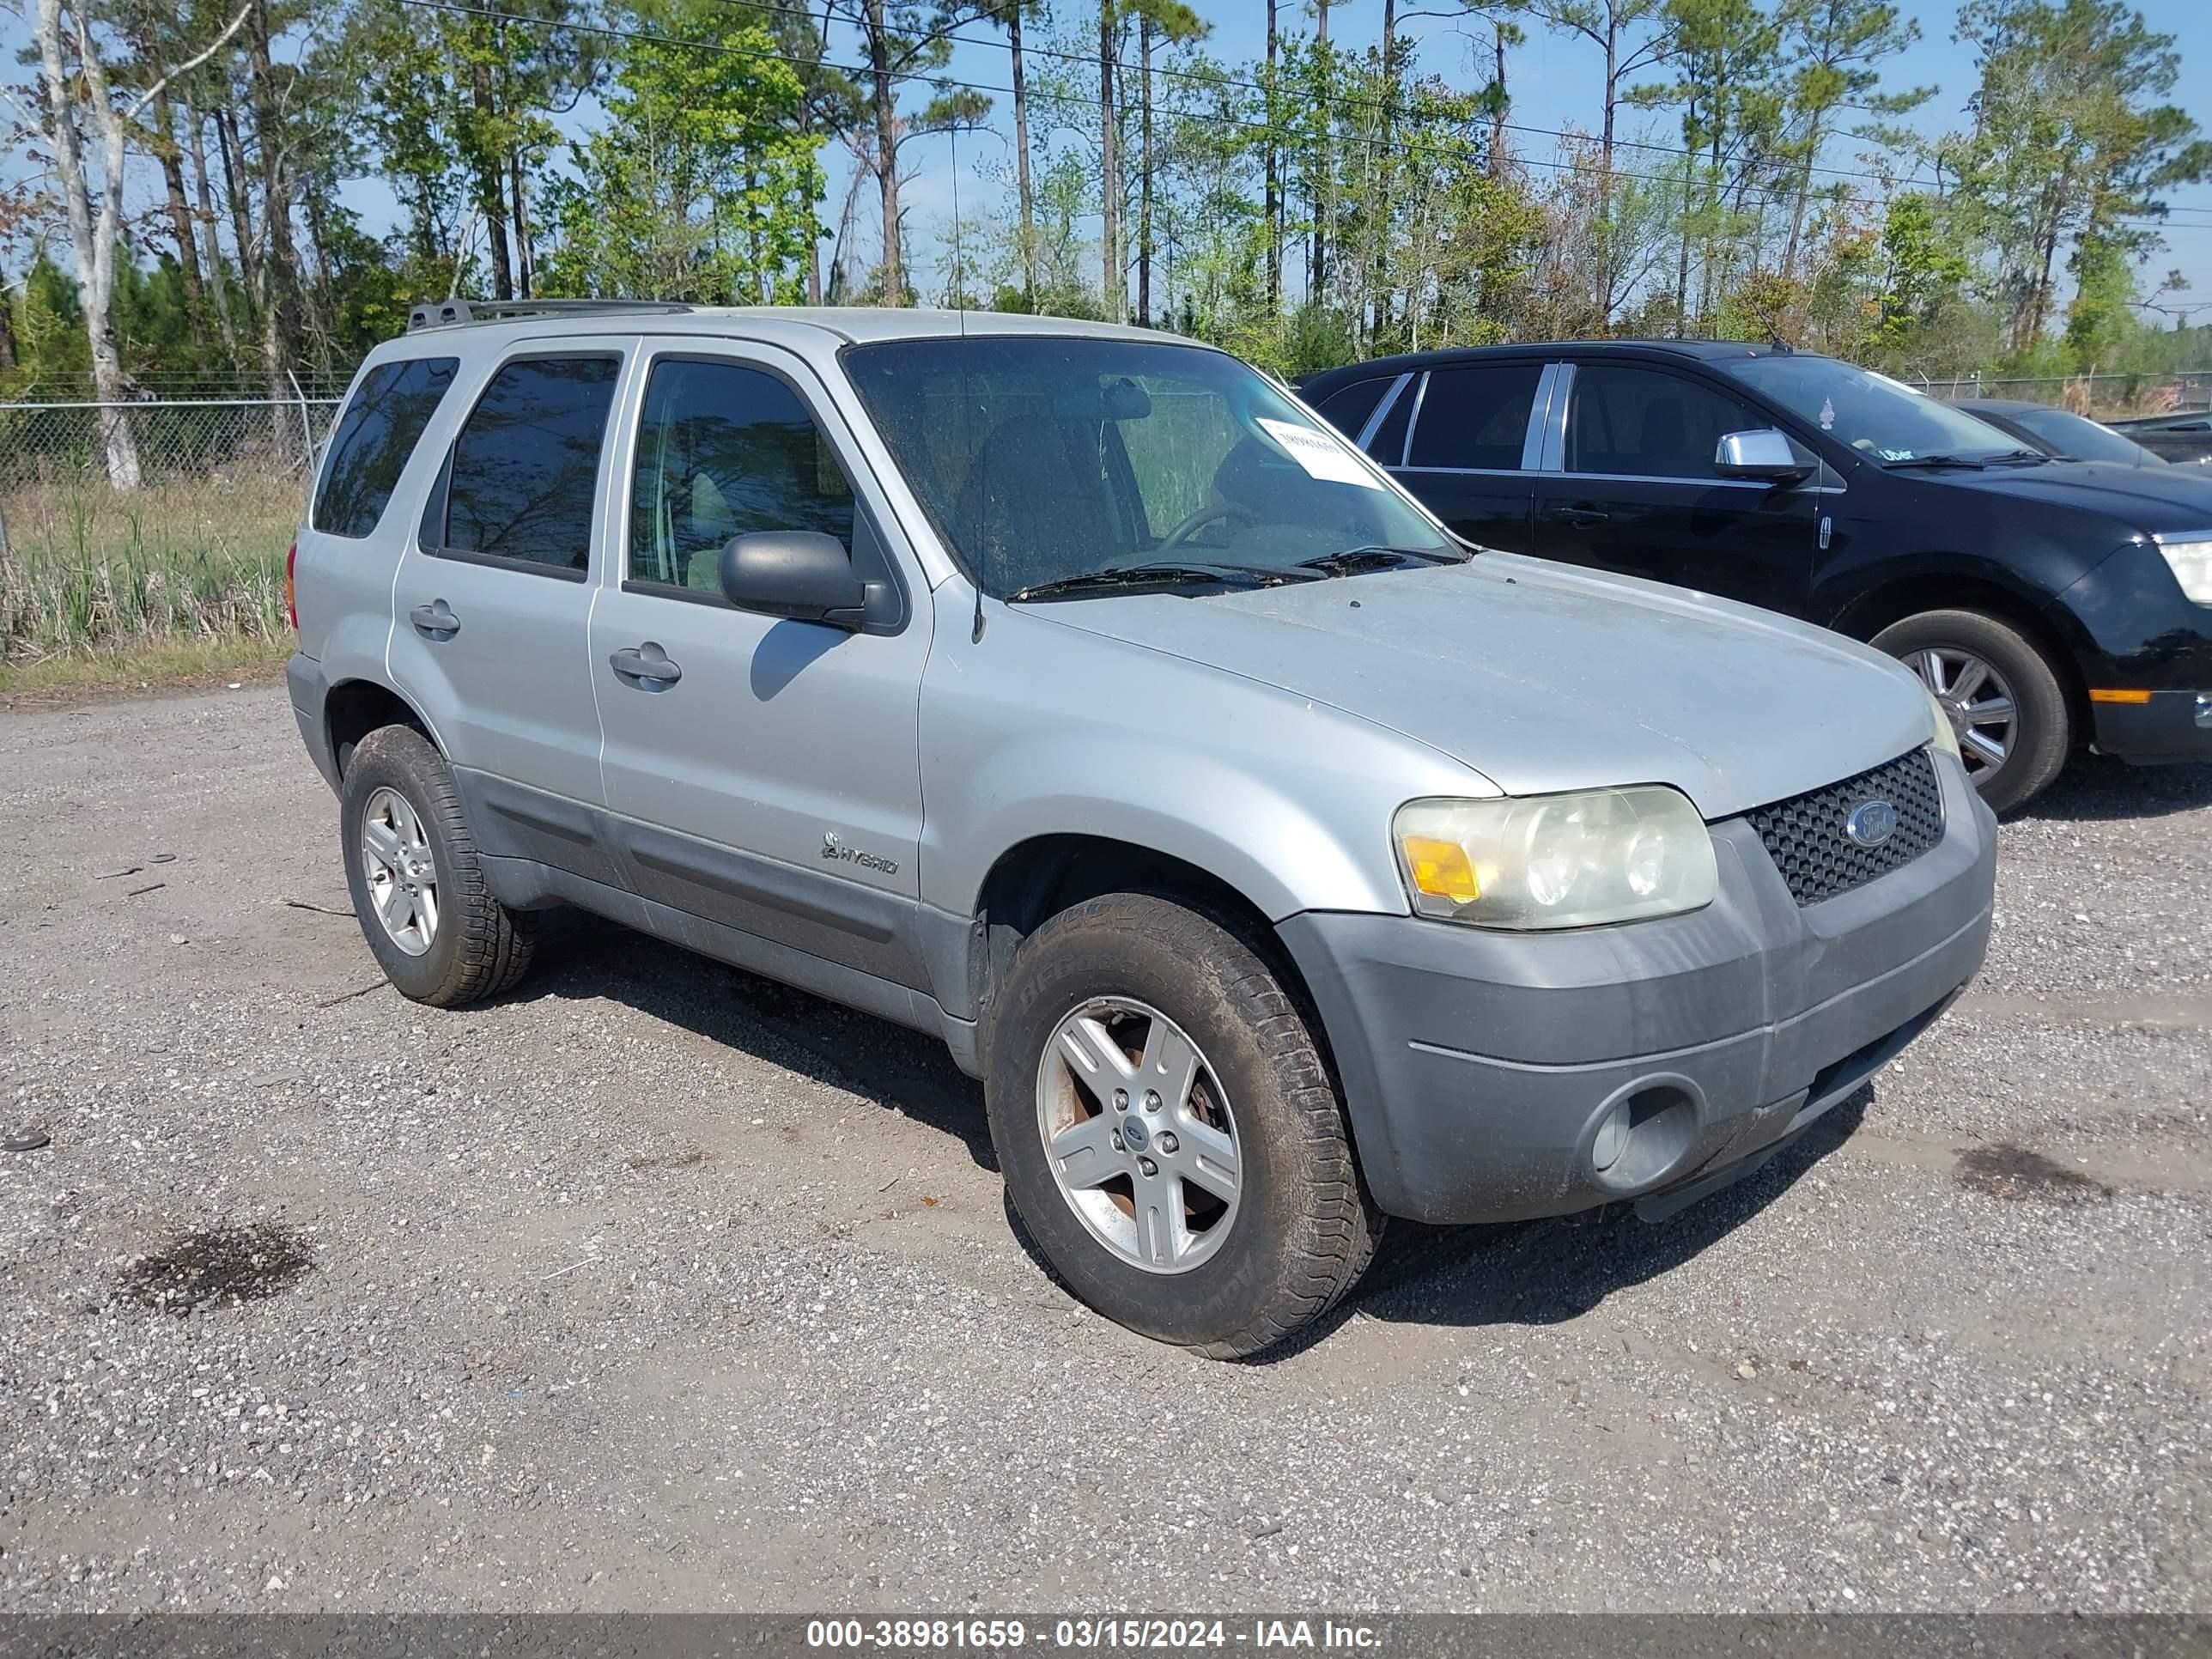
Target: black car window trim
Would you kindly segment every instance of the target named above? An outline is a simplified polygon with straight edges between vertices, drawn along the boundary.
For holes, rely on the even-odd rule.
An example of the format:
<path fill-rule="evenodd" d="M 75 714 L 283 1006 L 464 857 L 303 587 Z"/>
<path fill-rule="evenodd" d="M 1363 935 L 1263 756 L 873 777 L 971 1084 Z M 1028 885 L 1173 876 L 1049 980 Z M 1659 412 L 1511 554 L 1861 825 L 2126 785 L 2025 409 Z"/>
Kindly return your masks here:
<path fill-rule="evenodd" d="M 310 494 L 307 527 L 316 533 L 349 541 L 373 539 L 395 501 L 403 499 L 407 472 L 425 449 L 425 441 L 443 410 L 454 385 L 462 378 L 462 365 L 456 356 L 440 354 L 425 356 L 397 356 L 375 364 L 364 366 L 341 404 L 338 422 L 334 423 L 332 441 L 325 446 L 318 461 Z M 383 368 L 404 369 L 416 364 L 448 366 L 450 380 L 415 437 L 374 523 L 358 537 L 316 522 L 337 452 L 337 432 L 368 376 Z"/>
<path fill-rule="evenodd" d="M 455 452 L 481 404 L 500 376 L 510 365 L 533 361 L 611 361 L 617 364 L 601 438 L 593 496 L 593 541 L 599 540 L 608 488 L 610 456 L 617 445 L 608 441 L 622 415 L 625 376 L 620 372 L 629 354 L 623 349 L 558 347 L 533 342 L 530 347 L 498 358 L 480 382 L 465 413 L 454 428 L 426 502 L 416 538 L 419 550 L 425 556 L 582 584 L 591 580 L 592 559 L 589 545 L 583 568 L 445 545 L 450 481 Z"/>
<path fill-rule="evenodd" d="M 782 365 L 748 352 L 735 341 L 728 350 L 688 343 L 663 348 L 646 347 L 635 388 L 625 406 L 615 517 L 619 558 L 611 557 L 610 568 L 620 573 L 617 584 L 623 592 L 735 611 L 722 593 L 633 579 L 628 575 L 633 500 L 636 484 L 636 455 L 643 436 L 645 407 L 654 371 L 665 363 L 688 362 L 754 370 L 776 380 L 793 395 L 836 461 L 854 496 L 854 522 L 848 557 L 864 580 L 888 580 L 899 600 L 896 617 L 867 630 L 872 636 L 902 633 L 911 617 L 909 588 L 903 564 L 882 529 L 887 517 L 875 499 L 873 475 L 841 416 Z M 836 418 L 824 419 L 825 406 Z"/>

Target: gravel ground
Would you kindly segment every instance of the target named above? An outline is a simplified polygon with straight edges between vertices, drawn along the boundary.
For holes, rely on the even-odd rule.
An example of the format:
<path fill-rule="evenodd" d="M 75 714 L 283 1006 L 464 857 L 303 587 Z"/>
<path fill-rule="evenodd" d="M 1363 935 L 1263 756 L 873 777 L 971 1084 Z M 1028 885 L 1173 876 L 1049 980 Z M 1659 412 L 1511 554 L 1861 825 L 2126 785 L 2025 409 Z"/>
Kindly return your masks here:
<path fill-rule="evenodd" d="M 2093 763 L 2004 833 L 1998 936 L 1978 990 L 1819 1139 L 1662 1227 L 1619 1216 L 1449 1232 L 1399 1229 L 1349 1309 L 1317 1339 L 1268 1364 L 1224 1367 L 1137 1340 L 1076 1306 L 1034 1262 L 1006 1219 L 974 1087 L 925 1039 L 582 918 L 555 917 L 534 977 L 495 1006 L 436 1014 L 386 989 L 346 911 L 330 798 L 301 754 L 281 691 L 262 689 L 0 718 L 0 1124 L 46 1130 L 49 1149 L 0 1155 L 0 1609 L 2203 1609 L 2212 1605 L 2212 770 L 2136 773 Z"/>

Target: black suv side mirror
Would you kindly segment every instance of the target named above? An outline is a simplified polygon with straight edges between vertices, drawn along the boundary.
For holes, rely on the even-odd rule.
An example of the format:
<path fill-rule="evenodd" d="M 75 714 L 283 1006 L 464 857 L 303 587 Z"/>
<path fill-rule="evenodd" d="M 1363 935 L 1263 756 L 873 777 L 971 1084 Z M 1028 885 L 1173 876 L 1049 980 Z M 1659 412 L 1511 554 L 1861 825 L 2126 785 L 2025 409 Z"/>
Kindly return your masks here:
<path fill-rule="evenodd" d="M 1730 433 L 1718 439 L 1714 460 L 1715 471 L 1722 477 L 1782 483 L 1797 481 L 1811 474 L 1814 465 L 1800 455 L 1785 433 L 1771 428 Z"/>
<path fill-rule="evenodd" d="M 896 608 L 896 596 L 886 581 L 864 581 L 856 573 L 846 546 L 831 535 L 800 531 L 752 532 L 732 538 L 722 550 L 719 574 L 723 594 L 735 608 L 791 619 L 819 622 L 854 632 L 890 619 Z"/>

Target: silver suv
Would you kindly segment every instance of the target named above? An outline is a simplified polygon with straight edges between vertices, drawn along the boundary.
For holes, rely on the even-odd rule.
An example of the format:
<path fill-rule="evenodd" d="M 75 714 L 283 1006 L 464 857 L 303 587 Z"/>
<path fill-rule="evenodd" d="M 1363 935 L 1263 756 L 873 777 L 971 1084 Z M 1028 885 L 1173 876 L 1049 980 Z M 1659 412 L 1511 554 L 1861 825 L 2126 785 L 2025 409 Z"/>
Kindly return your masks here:
<path fill-rule="evenodd" d="M 1135 330 L 978 314 L 635 307 L 573 307 L 494 319 L 433 307 L 362 368 L 331 440 L 297 546 L 291 697 L 310 754 L 339 796 L 342 854 L 368 947 L 406 996 L 447 1006 L 505 991 L 527 969 L 537 912 L 566 903 L 940 1036 L 982 1092 L 1012 1200 L 1044 1255 L 1096 1309 L 1146 1334 L 1226 1358 L 1268 1347 L 1325 1312 L 1360 1274 L 1389 1215 L 1455 1223 L 1559 1214 L 1626 1199 L 1655 1218 L 1745 1173 L 1847 1097 L 1933 1021 L 1979 967 L 1991 921 L 1994 820 L 1968 786 L 1946 721 L 1907 669 L 1832 634 L 1672 588 L 1469 548 L 1279 386 L 1221 351 Z"/>

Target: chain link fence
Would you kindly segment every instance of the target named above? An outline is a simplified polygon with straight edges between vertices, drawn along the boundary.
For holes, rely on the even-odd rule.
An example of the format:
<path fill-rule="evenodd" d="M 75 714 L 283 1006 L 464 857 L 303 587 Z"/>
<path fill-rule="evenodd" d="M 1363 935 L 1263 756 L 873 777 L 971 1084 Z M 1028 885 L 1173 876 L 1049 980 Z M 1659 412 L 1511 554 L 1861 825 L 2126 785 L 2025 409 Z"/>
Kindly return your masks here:
<path fill-rule="evenodd" d="M 148 399 L 123 404 L 74 401 L 0 403 L 0 495 L 27 486 L 70 480 L 115 483 L 113 454 L 134 456 L 140 484 L 199 480 L 245 470 L 302 474 L 337 418 L 338 398 L 302 398 L 293 399 Z"/>
<path fill-rule="evenodd" d="M 303 514 L 307 475 L 338 412 L 337 396 L 294 398 L 144 398 L 125 404 L 70 398 L 0 403 L 0 667 L 183 642 L 278 641 L 283 635 L 284 551 Z"/>
<path fill-rule="evenodd" d="M 2100 418 L 2144 416 L 2212 407 L 2212 371 L 2166 374 L 2092 374 L 2071 376 L 2004 377 L 1977 374 L 1952 377 L 1931 377 L 1909 373 L 1898 378 L 1942 400 L 1993 399 L 2045 403 Z"/>

